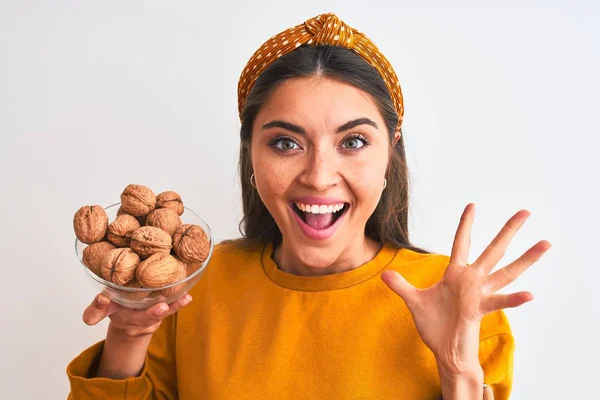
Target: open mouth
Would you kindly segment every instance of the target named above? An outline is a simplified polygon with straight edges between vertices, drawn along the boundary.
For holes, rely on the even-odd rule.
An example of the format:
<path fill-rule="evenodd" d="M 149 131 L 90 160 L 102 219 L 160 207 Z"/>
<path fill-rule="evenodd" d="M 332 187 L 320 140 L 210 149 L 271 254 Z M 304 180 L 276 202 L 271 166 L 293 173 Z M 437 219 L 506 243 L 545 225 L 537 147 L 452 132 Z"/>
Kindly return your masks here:
<path fill-rule="evenodd" d="M 321 206 L 305 206 L 294 201 L 291 205 L 292 210 L 298 215 L 302 222 L 313 229 L 320 230 L 326 229 L 330 227 L 346 213 L 350 206 L 348 203 L 341 203 L 337 205 Z"/>

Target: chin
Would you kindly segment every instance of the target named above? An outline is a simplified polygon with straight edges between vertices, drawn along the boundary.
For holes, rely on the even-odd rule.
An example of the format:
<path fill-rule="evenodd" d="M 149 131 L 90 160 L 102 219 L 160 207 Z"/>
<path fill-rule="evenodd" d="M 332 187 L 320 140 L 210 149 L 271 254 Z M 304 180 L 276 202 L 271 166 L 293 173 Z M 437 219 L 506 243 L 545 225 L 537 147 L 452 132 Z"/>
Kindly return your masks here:
<path fill-rule="evenodd" d="M 356 240 L 347 233 L 352 231 L 354 209 L 349 203 L 345 203 L 343 207 L 335 217 L 332 225 L 319 231 L 314 228 L 308 227 L 301 213 L 293 203 L 285 203 L 284 209 L 279 209 L 277 221 L 281 222 L 283 238 L 283 244 L 287 253 L 304 266 L 317 270 L 322 270 L 339 263 L 345 252 Z"/>
<path fill-rule="evenodd" d="M 339 260 L 340 255 L 343 251 L 343 246 L 340 244 L 346 241 L 340 238 L 336 240 L 327 241 L 323 241 L 315 243 L 301 243 L 295 238 L 289 243 L 289 248 L 293 249 L 294 257 L 304 265 L 311 268 L 318 269 L 323 269 L 330 266 Z"/>

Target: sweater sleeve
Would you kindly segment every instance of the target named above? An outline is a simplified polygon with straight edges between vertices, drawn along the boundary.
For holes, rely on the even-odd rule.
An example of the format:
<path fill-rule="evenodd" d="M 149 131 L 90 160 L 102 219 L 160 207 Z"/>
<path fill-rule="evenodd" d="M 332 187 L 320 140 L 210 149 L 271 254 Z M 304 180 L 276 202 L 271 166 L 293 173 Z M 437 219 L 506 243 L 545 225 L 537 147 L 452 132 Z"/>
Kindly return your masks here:
<path fill-rule="evenodd" d="M 484 373 L 484 382 L 490 386 L 494 394 L 494 400 L 508 400 L 512 389 L 514 357 L 514 339 L 512 335 L 507 333 L 502 333 L 486 338 L 480 341 L 479 352 L 479 357 Z"/>
<path fill-rule="evenodd" d="M 69 364 L 66 371 L 70 382 L 70 392 L 67 400 L 117 399 L 124 400 L 134 399 L 139 400 L 173 400 L 177 398 L 177 388 L 175 354 L 175 336 L 176 314 L 165 318 L 157 331 L 153 334 L 143 368 L 139 376 L 122 379 L 113 379 L 102 377 L 89 377 L 90 368 L 100 359 L 105 341 L 98 342 L 84 351 Z"/>
<path fill-rule="evenodd" d="M 511 329 L 509 321 L 504 311 L 500 310 L 489 314 L 483 318 L 480 334 L 479 351 L 479 360 L 484 372 L 484 383 L 490 386 L 493 392 L 495 400 L 508 400 L 512 389 L 514 357 L 515 341 Z"/>

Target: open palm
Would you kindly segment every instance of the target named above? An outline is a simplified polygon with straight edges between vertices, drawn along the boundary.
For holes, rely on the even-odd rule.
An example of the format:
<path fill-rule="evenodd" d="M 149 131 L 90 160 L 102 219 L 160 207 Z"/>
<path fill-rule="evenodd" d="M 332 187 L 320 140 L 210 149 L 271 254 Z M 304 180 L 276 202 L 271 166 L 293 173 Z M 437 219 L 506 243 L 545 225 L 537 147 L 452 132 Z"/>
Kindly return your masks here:
<path fill-rule="evenodd" d="M 424 342 L 434 354 L 441 365 L 455 373 L 460 373 L 478 363 L 479 328 L 482 317 L 494 311 L 512 307 L 517 307 L 533 299 L 531 292 L 520 292 L 509 294 L 496 294 L 496 292 L 515 280 L 550 248 L 551 244 L 544 240 L 537 243 L 516 260 L 493 273 L 491 272 L 504 255 L 510 241 L 531 213 L 526 210 L 521 210 L 511 217 L 499 233 L 476 261 L 469 265 L 467 260 L 470 247 L 471 229 L 474 217 L 474 204 L 470 203 L 464 210 L 455 237 L 449 263 L 441 280 L 431 287 L 424 289 L 417 289 L 408 282 L 397 272 L 390 270 L 384 271 L 381 276 L 384 282 L 404 300 L 412 315 L 419 334 Z"/>

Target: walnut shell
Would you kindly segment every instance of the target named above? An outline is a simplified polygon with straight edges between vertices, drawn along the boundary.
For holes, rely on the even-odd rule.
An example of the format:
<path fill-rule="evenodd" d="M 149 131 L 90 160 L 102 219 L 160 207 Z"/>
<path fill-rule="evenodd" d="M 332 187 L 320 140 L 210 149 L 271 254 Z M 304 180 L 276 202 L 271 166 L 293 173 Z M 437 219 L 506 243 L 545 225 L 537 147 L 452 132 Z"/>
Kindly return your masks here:
<path fill-rule="evenodd" d="M 186 278 L 187 276 L 186 264 L 184 263 L 176 257 L 174 257 L 179 264 L 177 272 L 173 282 L 177 282 L 182 280 Z M 179 284 L 181 285 L 176 285 L 172 287 L 162 290 L 161 293 L 163 296 L 168 297 L 175 294 L 180 291 L 184 284 Z"/>
<path fill-rule="evenodd" d="M 130 248 L 142 258 L 146 258 L 158 252 L 170 252 L 172 245 L 172 238 L 168 233 L 158 228 L 150 226 L 142 226 L 134 231 L 131 235 Z"/>
<path fill-rule="evenodd" d="M 139 216 L 134 218 L 138 219 L 137 220 L 140 226 L 144 226 L 146 222 L 146 216 Z M 127 214 L 124 210 L 123 212 L 123 209 L 121 205 L 117 211 L 117 216 L 125 214 Z M 130 214 L 128 214 L 128 215 L 132 215 Z"/>
<path fill-rule="evenodd" d="M 138 217 L 146 215 L 155 209 L 156 201 L 156 197 L 153 191 L 145 186 L 141 185 L 129 184 L 124 190 L 121 195 L 121 206 L 123 211 L 128 214 Z"/>
<path fill-rule="evenodd" d="M 118 248 L 109 251 L 103 261 L 101 267 L 102 274 L 105 280 L 120 285 L 124 285 L 134 279 L 136 269 L 140 263 L 140 259 L 138 255 L 133 252 L 130 248 Z"/>
<path fill-rule="evenodd" d="M 127 214 L 120 214 L 116 218 L 108 227 L 107 237 L 110 242 L 117 247 L 128 247 L 130 244 L 130 240 L 132 232 L 139 228 L 140 224 L 134 216 Z"/>
<path fill-rule="evenodd" d="M 189 276 L 193 274 L 201 265 L 201 263 L 186 263 L 186 276 Z"/>
<path fill-rule="evenodd" d="M 108 217 L 104 209 L 98 205 L 80 207 L 80 209 L 75 213 L 73 220 L 73 227 L 77 238 L 80 241 L 87 244 L 91 244 L 103 240 L 106 234 L 108 223 Z"/>
<path fill-rule="evenodd" d="M 98 276 L 103 278 L 102 274 L 101 269 L 102 262 L 107 253 L 111 250 L 115 249 L 114 245 L 106 241 L 101 241 L 92 244 L 86 247 L 83 251 L 83 263 L 94 273 Z"/>
<path fill-rule="evenodd" d="M 141 262 L 136 271 L 136 278 L 144 287 L 151 288 L 156 288 L 168 285 L 177 282 L 180 275 L 181 262 L 166 252 L 162 252 L 158 253 L 155 253 L 145 260 Z"/>
<path fill-rule="evenodd" d="M 173 238 L 173 248 L 177 256 L 185 263 L 200 263 L 206 260 L 209 252 L 210 244 L 209 240 L 204 230 L 199 225 L 183 224 L 177 231 Z"/>
<path fill-rule="evenodd" d="M 122 296 L 128 300 L 135 301 L 140 301 L 149 296 L 151 292 L 129 292 L 121 291 Z M 143 288 L 143 287 L 135 278 L 125 285 L 125 287 L 132 288 Z"/>
<path fill-rule="evenodd" d="M 162 209 L 156 209 L 149 214 L 148 215 L 146 221 L 146 226 L 153 226 L 159 228 L 168 233 L 171 237 L 176 233 L 178 228 L 183 224 L 178 214 L 173 210 L 169 208 L 164 208 Z"/>
<path fill-rule="evenodd" d="M 166 208 L 174 210 L 180 217 L 184 213 L 184 205 L 180 196 L 180 195 L 173 191 L 166 191 L 161 193 L 156 196 L 156 208 L 159 209 Z"/>

